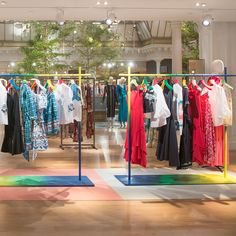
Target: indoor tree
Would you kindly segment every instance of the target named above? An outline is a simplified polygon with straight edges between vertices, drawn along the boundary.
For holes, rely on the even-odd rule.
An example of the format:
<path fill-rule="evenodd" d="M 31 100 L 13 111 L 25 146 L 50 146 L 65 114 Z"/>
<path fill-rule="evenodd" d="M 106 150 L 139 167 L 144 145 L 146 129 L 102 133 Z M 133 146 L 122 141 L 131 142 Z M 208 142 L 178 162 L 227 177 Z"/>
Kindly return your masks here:
<path fill-rule="evenodd" d="M 62 52 L 61 47 L 67 37 L 71 35 L 76 25 L 72 22 L 67 22 L 62 26 L 55 22 L 30 22 L 31 29 L 34 33 L 34 37 L 27 46 L 20 48 L 23 55 L 23 59 L 18 65 L 18 71 L 25 73 L 54 73 L 55 69 L 60 71 L 68 67 L 66 64 L 60 63 L 61 59 L 68 57 L 71 54 L 69 53 Z"/>
<path fill-rule="evenodd" d="M 197 24 L 191 21 L 187 21 L 182 24 L 182 35 L 183 55 L 183 71 L 184 73 L 188 73 L 188 65 L 190 59 L 195 60 L 199 59 L 199 34 L 197 28 Z"/>
<path fill-rule="evenodd" d="M 120 50 L 118 40 L 119 37 L 110 30 L 106 25 L 98 24 L 94 24 L 91 22 L 84 22 L 78 25 L 78 32 L 74 39 L 74 45 L 73 45 L 75 49 L 78 54 L 80 61 L 76 63 L 83 66 L 87 71 L 97 69 L 104 63 L 108 63 L 113 61 L 119 57 Z M 103 69 L 99 71 L 104 71 Z"/>

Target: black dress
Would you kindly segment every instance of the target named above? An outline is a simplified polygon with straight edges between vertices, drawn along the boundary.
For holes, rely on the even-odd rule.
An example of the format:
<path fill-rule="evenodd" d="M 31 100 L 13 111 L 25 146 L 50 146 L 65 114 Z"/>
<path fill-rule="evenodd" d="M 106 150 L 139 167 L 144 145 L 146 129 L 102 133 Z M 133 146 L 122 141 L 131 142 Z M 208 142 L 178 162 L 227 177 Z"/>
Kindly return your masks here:
<path fill-rule="evenodd" d="M 184 113 L 183 122 L 183 130 L 180 141 L 180 150 L 179 154 L 180 164 L 180 169 L 184 169 L 187 168 L 192 165 L 192 137 L 191 133 L 192 127 L 192 122 L 189 116 L 188 111 L 189 100 L 188 97 L 188 88 L 184 88 L 183 91 L 183 115 Z"/>
<path fill-rule="evenodd" d="M 3 152 L 10 153 L 14 155 L 20 154 L 24 152 L 23 140 L 22 136 L 22 132 L 20 120 L 19 95 L 18 97 L 18 95 L 16 91 L 13 95 L 7 94 L 7 99 L 8 119 L 8 125 L 5 126 L 5 133 L 4 140 L 3 142 L 1 151 Z"/>
<path fill-rule="evenodd" d="M 171 166 L 175 167 L 179 166 L 178 144 L 177 142 L 176 127 L 174 118 L 173 114 L 174 110 L 173 103 L 173 91 L 165 87 L 164 90 L 164 94 L 167 105 L 171 113 L 171 115 L 167 120 L 167 124 L 164 126 L 159 128 L 159 133 L 157 149 L 156 153 L 157 159 L 161 161 L 165 160 L 169 160 L 169 166 Z"/>
<path fill-rule="evenodd" d="M 114 118 L 115 116 L 115 110 L 117 99 L 116 90 L 116 86 L 114 85 L 108 85 L 108 83 L 105 87 L 104 91 L 103 100 L 103 101 L 105 100 L 105 96 L 107 96 L 107 117 L 110 118 Z"/>

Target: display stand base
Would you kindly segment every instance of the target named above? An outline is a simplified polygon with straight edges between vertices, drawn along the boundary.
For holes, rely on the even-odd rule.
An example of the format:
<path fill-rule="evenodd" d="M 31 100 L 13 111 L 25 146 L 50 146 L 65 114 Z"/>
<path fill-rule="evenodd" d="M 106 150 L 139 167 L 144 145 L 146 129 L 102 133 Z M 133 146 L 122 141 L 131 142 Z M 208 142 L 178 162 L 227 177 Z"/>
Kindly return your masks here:
<path fill-rule="evenodd" d="M 135 186 L 166 185 L 205 185 L 226 184 L 236 184 L 236 178 L 232 177 L 228 177 L 226 178 L 221 174 L 175 174 L 177 175 L 171 174 L 173 175 L 132 175 L 132 176 L 129 183 L 128 179 L 128 175 L 115 175 L 116 178 L 122 183 L 127 186 Z"/>
<path fill-rule="evenodd" d="M 0 176 L 0 187 L 94 187 L 94 185 L 92 181 L 86 176 L 82 176 L 80 181 L 78 176 Z"/>

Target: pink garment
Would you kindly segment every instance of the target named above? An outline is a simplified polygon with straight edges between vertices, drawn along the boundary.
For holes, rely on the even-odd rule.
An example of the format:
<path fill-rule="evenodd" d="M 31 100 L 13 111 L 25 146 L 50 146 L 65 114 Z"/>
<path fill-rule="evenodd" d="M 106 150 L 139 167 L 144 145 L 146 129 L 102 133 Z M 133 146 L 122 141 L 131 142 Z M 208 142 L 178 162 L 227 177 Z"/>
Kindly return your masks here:
<path fill-rule="evenodd" d="M 210 106 L 208 94 L 205 94 L 201 96 L 201 100 L 202 120 L 202 124 L 204 135 L 204 140 L 206 148 L 205 154 L 204 157 L 204 164 L 212 166 L 214 166 L 214 165 L 216 158 L 216 141 L 215 132 L 212 115 L 211 110 L 211 106 Z"/>
<path fill-rule="evenodd" d="M 190 104 L 189 109 L 189 115 L 193 122 L 193 146 L 192 157 L 192 161 L 198 163 L 199 165 L 203 165 L 204 163 L 204 157 L 206 149 L 205 145 L 204 134 L 202 124 L 203 124 L 202 120 L 201 99 L 200 92 L 196 87 L 192 88 L 191 84 L 189 87 L 189 100 Z"/>
<path fill-rule="evenodd" d="M 215 158 L 214 166 L 223 166 L 224 164 L 224 126 L 217 126 L 216 128 L 215 126 L 216 142 L 216 160 Z"/>
<path fill-rule="evenodd" d="M 131 160 L 132 164 L 138 164 L 144 167 L 146 167 L 147 163 L 146 156 L 146 138 L 144 124 L 143 100 L 143 92 L 139 89 L 135 91 L 131 91 Z M 125 150 L 125 154 L 124 158 L 128 161 L 128 127 L 126 130 Z"/>

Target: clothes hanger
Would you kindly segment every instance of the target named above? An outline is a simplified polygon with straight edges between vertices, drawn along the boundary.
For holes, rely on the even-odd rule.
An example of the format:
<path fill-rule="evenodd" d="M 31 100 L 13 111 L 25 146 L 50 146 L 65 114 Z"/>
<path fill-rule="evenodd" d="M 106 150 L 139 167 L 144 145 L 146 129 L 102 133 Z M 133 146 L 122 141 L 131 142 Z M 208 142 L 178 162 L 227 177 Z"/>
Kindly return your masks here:
<path fill-rule="evenodd" d="M 7 89 L 11 86 L 17 91 L 21 90 L 20 89 L 20 87 L 16 85 L 13 79 L 10 79 L 8 82 L 8 84 L 6 88 Z"/>
<path fill-rule="evenodd" d="M 201 84 L 209 90 L 212 90 L 212 88 L 206 84 L 204 80 L 202 79 L 198 82 Z"/>
<path fill-rule="evenodd" d="M 34 89 L 37 85 L 41 90 L 46 91 L 46 89 L 43 85 L 42 87 L 40 80 L 33 78 L 30 80 L 34 81 L 33 86 L 32 84 L 31 89 Z"/>
<path fill-rule="evenodd" d="M 224 80 L 222 80 L 222 84 L 227 87 L 231 89 L 231 90 L 235 89 Z"/>
<path fill-rule="evenodd" d="M 45 88 L 49 88 L 48 87 L 53 91 L 55 90 L 55 88 L 52 84 L 51 80 L 49 79 L 46 81 Z"/>
<path fill-rule="evenodd" d="M 6 79 L 0 78 L 0 81 L 3 81 L 4 82 L 3 86 L 6 87 L 8 83 L 8 81 Z"/>
<path fill-rule="evenodd" d="M 135 85 L 137 88 L 139 86 L 136 80 L 137 79 L 132 79 L 130 83 L 130 85 Z"/>
<path fill-rule="evenodd" d="M 164 80 L 164 84 L 169 90 L 173 90 L 173 88 L 169 83 L 167 79 Z"/>
<path fill-rule="evenodd" d="M 187 87 L 187 83 L 185 77 L 182 81 L 182 85 L 184 88 Z"/>
<path fill-rule="evenodd" d="M 190 80 L 192 81 L 192 85 L 198 89 L 196 90 L 202 91 L 202 88 L 198 86 L 198 85 L 195 79 Z"/>

